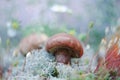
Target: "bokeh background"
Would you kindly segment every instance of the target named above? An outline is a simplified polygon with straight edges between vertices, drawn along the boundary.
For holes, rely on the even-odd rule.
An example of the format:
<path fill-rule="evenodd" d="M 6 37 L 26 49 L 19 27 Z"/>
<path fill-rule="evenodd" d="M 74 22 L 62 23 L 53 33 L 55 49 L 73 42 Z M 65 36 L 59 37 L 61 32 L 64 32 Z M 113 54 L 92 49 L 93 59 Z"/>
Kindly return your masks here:
<path fill-rule="evenodd" d="M 87 44 L 90 44 L 94 51 L 95 50 L 96 50 L 101 40 L 105 35 L 105 33 L 106 29 L 110 28 L 114 29 L 114 27 L 116 27 L 120 25 L 120 0 L 1 0 L 0 3 L 0 61 L 1 65 L 5 65 L 6 61 L 3 60 L 4 56 L 8 56 L 9 53 L 12 53 L 19 43 L 22 38 L 30 34 L 35 32 L 41 34 L 39 33 L 44 33 L 49 36 L 51 36 L 54 34 L 61 32 L 66 32 L 74 35 L 80 40 L 84 43 L 86 44 L 86 38 L 89 34 L 89 39 L 87 42 Z M 9 60 L 9 57 L 6 58 Z"/>
<path fill-rule="evenodd" d="M 90 23 L 93 23 L 94 24 L 94 28 L 98 31 L 95 32 L 102 35 L 104 35 L 104 31 L 106 27 L 116 26 L 117 25 L 119 21 L 120 11 L 120 1 L 118 0 L 94 0 L 88 0 L 90 1 L 82 0 L 75 0 L 77 1 L 69 0 L 63 0 L 65 1 L 57 0 L 51 0 L 53 1 L 45 0 L 23 0 L 19 1 L 13 0 L 1 0 L 0 5 L 0 38 L 2 42 L 2 46 L 5 46 L 6 44 L 6 40 L 10 39 L 10 41 L 11 41 L 15 44 L 19 41 L 22 36 L 27 35 L 31 32 L 37 30 L 39 31 L 37 32 L 44 32 L 49 35 L 51 35 L 59 31 L 59 30 L 62 31 L 72 30 L 79 34 L 81 33 L 85 33 L 88 31 L 88 27 Z M 39 28 L 39 30 L 37 29 L 35 28 Z M 53 29 L 57 29 L 57 31 L 55 30 Z"/>

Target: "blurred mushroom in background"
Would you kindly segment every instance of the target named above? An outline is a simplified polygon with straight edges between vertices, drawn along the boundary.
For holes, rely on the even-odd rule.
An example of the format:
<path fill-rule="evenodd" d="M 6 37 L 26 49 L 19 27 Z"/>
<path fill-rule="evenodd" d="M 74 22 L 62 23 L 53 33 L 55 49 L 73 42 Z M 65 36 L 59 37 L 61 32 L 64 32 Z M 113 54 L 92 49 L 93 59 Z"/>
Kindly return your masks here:
<path fill-rule="evenodd" d="M 27 53 L 35 49 L 41 49 L 44 45 L 48 38 L 48 36 L 47 35 L 42 33 L 43 34 L 38 34 L 34 33 L 24 38 L 20 41 L 19 46 L 17 50 L 18 51 L 23 55 L 26 56 Z"/>

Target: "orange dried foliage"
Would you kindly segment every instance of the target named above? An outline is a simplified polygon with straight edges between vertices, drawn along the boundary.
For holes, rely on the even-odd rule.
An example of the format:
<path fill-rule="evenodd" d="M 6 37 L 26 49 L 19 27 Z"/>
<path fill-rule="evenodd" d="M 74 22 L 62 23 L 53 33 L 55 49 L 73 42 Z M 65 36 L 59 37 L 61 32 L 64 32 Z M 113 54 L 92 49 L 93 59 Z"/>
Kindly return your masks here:
<path fill-rule="evenodd" d="M 116 35 L 111 39 L 111 40 L 109 44 L 110 44 L 109 49 L 108 47 L 107 53 L 105 59 L 106 68 L 109 70 L 116 71 L 117 71 L 117 74 L 120 75 L 120 50 L 119 52 L 120 48 L 120 36 Z"/>

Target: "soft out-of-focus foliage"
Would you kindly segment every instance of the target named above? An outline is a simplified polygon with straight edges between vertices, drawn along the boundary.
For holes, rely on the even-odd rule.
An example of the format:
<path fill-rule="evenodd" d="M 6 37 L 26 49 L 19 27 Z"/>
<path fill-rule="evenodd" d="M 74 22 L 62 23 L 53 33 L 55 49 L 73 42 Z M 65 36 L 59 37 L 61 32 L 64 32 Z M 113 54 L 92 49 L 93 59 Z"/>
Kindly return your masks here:
<path fill-rule="evenodd" d="M 58 0 L 48 1 L 50 0 L 35 0 L 19 1 L 11 0 L 1 1 L 1 5 L 6 7 L 1 7 L 0 10 L 2 10 L 1 17 L 5 18 L 2 21 L 2 19 L 0 20 L 1 24 L 0 26 L 2 26 L 6 27 L 7 25 L 11 25 L 11 27 L 8 31 L 3 34 L 8 33 L 8 34 L 4 36 L 2 34 L 1 37 L 11 36 L 15 36 L 11 41 L 15 42 L 15 44 L 19 42 L 21 35 L 20 33 L 22 33 L 24 37 L 32 32 L 40 32 L 38 33 L 44 32 L 48 34 L 49 36 L 59 32 L 66 32 L 66 31 L 71 34 L 77 35 L 77 36 L 82 33 L 87 35 L 86 33 L 88 26 L 90 27 L 94 26 L 96 30 L 101 33 L 104 33 L 104 30 L 106 26 L 111 27 L 109 26 L 114 25 L 116 24 L 119 17 L 119 5 L 116 4 L 120 2 L 117 0 L 110 0 L 112 1 L 106 0 L 107 1 L 101 0 L 96 1 L 94 0 L 86 1 L 82 0 L 80 1 L 78 0 L 74 2 L 71 0 L 70 1 L 66 0 L 62 1 Z M 102 37 L 98 38 L 98 45 L 99 43 L 101 38 Z M 63 30 L 65 26 L 66 29 L 67 30 Z M 4 40 L 3 38 L 3 43 L 5 43 Z M 34 29 L 32 28 L 30 27 L 34 27 Z M 99 35 L 103 35 L 105 34 L 101 34 Z M 6 4 L 7 6 L 3 5 Z M 69 29 L 70 27 L 70 31 L 68 29 Z"/>
<path fill-rule="evenodd" d="M 46 24 L 46 25 L 35 24 L 31 24 L 33 25 L 30 25 L 26 27 L 23 29 L 23 33 L 21 33 L 25 36 L 26 36 L 32 33 L 44 33 L 48 35 L 49 36 L 51 36 L 52 35 L 60 32 L 60 29 L 58 29 L 55 27 L 50 27 L 50 26 Z"/>
<path fill-rule="evenodd" d="M 92 73 L 85 73 L 88 72 L 85 70 L 90 70 L 86 68 L 95 62 L 95 63 L 98 61 L 93 58 L 95 53 L 100 53 L 105 54 L 106 47 L 107 41 L 108 40 L 110 39 L 112 34 L 114 34 L 115 28 L 120 25 L 120 1 L 118 0 L 89 0 L 75 0 L 77 1 L 69 0 L 63 0 L 65 1 L 57 0 L 7 0 L 1 0 L 0 5 L 0 18 L 1 16 L 0 23 L 0 67 L 1 65 L 6 69 L 3 71 L 5 75 L 5 77 L 9 66 L 14 66 L 14 69 L 13 67 L 15 73 L 20 70 L 21 70 L 21 66 L 23 65 L 24 59 L 23 57 L 16 57 L 17 59 L 15 62 L 15 57 L 10 57 L 15 55 L 21 55 L 18 53 L 13 54 L 16 52 L 13 48 L 17 48 L 19 44 L 20 40 L 22 40 L 24 36 L 25 37 L 33 33 L 40 33 L 38 34 L 44 33 L 49 36 L 49 37 L 53 35 L 61 32 L 65 32 L 73 35 L 80 40 L 84 48 L 84 54 L 80 62 L 79 68 L 80 72 L 80 74 L 76 74 L 72 76 L 71 75 L 71 79 L 76 80 L 84 80 L 82 79 L 88 80 L 92 80 L 96 79 L 96 74 Z M 21 72 L 20 75 L 24 78 L 30 79 L 32 78 L 37 79 L 40 77 L 35 75 L 40 72 L 31 72 L 33 71 L 37 71 L 38 67 L 36 68 L 32 68 L 30 73 Z M 98 78 L 99 72 L 97 76 L 97 80 L 103 80 L 103 75 L 105 78 L 105 80 L 108 80 L 110 74 L 106 71 L 106 74 L 100 75 Z M 69 73 L 69 69 L 71 70 L 70 66 L 67 73 L 67 70 L 66 73 L 62 72 L 62 68 L 57 67 L 61 73 L 59 73 L 59 77 L 61 77 L 59 80 L 62 80 L 63 77 L 68 77 L 69 75 L 68 76 L 64 75 L 62 75 L 62 73 L 66 74 Z M 50 80 L 58 80 L 57 78 L 53 77 L 50 77 Z M 31 68 L 36 66 L 31 66 L 34 61 L 34 60 L 27 64 L 30 64 Z M 50 71 L 54 73 L 54 71 L 57 73 L 56 68 L 52 69 L 53 71 Z M 62 66 L 65 71 L 67 66 L 59 65 Z M 106 40 L 105 45 L 104 43 L 103 45 L 101 39 L 105 41 Z M 93 71 L 96 65 L 92 65 Z M 76 67 L 75 64 L 71 67 Z M 118 31 L 115 32 L 119 32 L 119 28 L 118 27 Z M 58 73 L 54 74 L 58 76 Z M 93 59 L 94 62 L 92 62 L 92 57 Z M 102 43 L 102 48 L 101 49 L 101 45 Z M 34 75 L 30 74 L 34 73 Z M 47 76 L 49 75 L 45 75 L 43 76 Z M 47 63 L 46 61 L 45 66 Z M 100 50 L 102 49 L 103 51 Z M 73 68 L 76 69 L 78 68 Z"/>
<path fill-rule="evenodd" d="M 100 20 L 103 25 L 108 26 L 115 25 L 118 17 L 118 14 L 117 9 L 119 8 L 115 7 L 116 3 L 114 3 L 118 0 L 110 0 L 112 1 L 107 0 L 103 1 L 105 0 L 97 0 L 99 1 L 95 1 L 97 2 L 97 6 L 99 11 L 97 12 L 100 12 L 99 17 L 100 15 Z M 102 16 L 103 15 L 105 16 Z"/>
<path fill-rule="evenodd" d="M 102 38 L 104 37 L 104 33 L 100 33 L 102 32 L 95 29 L 93 29 L 92 31 L 91 29 L 89 42 L 90 44 L 93 48 L 94 50 L 95 48 L 95 50 L 99 48 L 100 47 L 98 47 L 100 43 Z M 97 47 L 96 48 L 96 46 L 97 46 Z"/>

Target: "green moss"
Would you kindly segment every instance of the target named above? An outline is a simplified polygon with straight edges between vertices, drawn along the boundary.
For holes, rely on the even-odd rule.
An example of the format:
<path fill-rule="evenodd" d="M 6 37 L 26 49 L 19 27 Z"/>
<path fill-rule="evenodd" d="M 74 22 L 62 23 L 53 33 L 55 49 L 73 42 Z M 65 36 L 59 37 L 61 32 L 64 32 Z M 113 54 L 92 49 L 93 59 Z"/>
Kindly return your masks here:
<path fill-rule="evenodd" d="M 58 77 L 59 73 L 55 67 L 49 70 L 50 74 L 54 77 Z"/>

